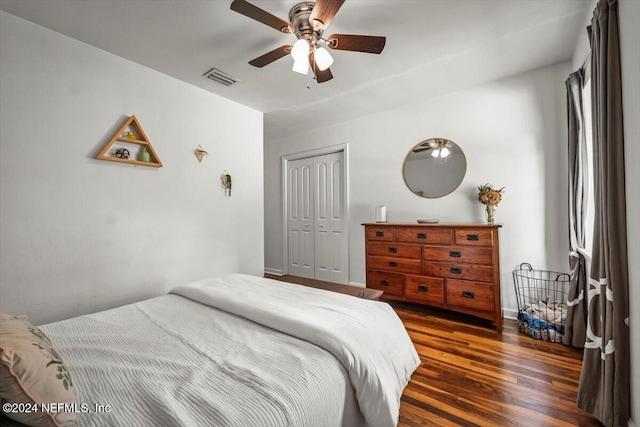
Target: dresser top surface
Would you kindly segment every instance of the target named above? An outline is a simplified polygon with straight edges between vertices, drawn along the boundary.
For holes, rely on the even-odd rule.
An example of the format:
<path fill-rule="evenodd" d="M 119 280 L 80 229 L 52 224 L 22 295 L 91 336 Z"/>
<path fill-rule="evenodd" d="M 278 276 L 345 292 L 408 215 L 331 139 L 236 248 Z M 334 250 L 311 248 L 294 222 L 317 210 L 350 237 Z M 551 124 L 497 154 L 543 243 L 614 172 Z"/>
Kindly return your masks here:
<path fill-rule="evenodd" d="M 367 223 L 362 223 L 363 226 L 390 227 L 443 227 L 470 228 L 502 228 L 502 224 L 473 223 L 428 223 L 406 222 L 369 222 Z"/>

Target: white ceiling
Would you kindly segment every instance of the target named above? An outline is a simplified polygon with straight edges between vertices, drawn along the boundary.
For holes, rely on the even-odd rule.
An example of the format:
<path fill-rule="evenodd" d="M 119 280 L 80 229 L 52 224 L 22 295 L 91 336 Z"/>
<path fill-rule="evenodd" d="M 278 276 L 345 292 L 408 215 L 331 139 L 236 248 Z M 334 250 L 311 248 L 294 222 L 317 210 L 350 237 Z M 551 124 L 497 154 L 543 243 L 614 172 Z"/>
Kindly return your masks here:
<path fill-rule="evenodd" d="M 0 0 L 0 9 L 243 104 L 265 113 L 265 138 L 277 138 L 301 128 L 308 129 L 320 127 L 563 61 L 570 58 L 593 0 L 346 0 L 324 35 L 343 33 L 387 36 L 387 44 L 381 55 L 339 51 L 331 51 L 335 61 L 331 69 L 335 79 L 319 85 L 310 78 L 291 71 L 292 59 L 287 56 L 261 69 L 250 66 L 247 62 L 283 44 L 291 44 L 296 39 L 230 10 L 231 0 Z M 298 0 L 248 0 L 253 4 L 287 21 L 288 11 Z M 226 87 L 201 76 L 213 66 L 240 80 L 236 85 Z"/>

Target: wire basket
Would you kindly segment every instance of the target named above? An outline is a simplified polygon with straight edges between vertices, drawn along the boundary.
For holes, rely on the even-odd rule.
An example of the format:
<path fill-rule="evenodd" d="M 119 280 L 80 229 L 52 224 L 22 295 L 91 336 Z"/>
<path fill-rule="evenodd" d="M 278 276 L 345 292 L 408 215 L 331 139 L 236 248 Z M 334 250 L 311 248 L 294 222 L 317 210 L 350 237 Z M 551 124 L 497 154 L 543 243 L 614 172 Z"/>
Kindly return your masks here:
<path fill-rule="evenodd" d="M 514 282 L 518 307 L 518 322 L 520 331 L 536 339 L 553 342 L 562 342 L 567 314 L 567 299 L 570 282 L 570 274 L 543 270 L 536 270 L 528 263 L 522 263 L 517 270 L 513 271 Z"/>

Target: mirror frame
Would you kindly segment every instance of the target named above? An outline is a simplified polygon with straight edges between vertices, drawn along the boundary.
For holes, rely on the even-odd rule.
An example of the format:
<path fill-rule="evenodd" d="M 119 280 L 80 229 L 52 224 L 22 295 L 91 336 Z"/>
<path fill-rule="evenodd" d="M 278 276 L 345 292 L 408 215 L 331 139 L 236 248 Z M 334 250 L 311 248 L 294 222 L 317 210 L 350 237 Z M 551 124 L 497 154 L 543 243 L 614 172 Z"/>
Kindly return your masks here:
<path fill-rule="evenodd" d="M 441 138 L 437 137 L 435 138 L 429 138 L 420 142 L 411 148 L 405 157 L 402 168 L 402 172 L 404 183 L 411 193 L 419 197 L 427 199 L 435 199 L 447 196 L 460 187 L 466 175 L 468 164 L 466 156 L 459 144 L 447 138 Z M 432 140 L 444 140 L 453 145 L 459 150 L 461 156 L 464 161 L 463 173 L 458 182 L 447 192 L 441 195 L 431 196 L 421 195 L 414 191 L 407 181 L 406 172 L 406 166 L 410 156 L 413 154 L 415 149 Z"/>

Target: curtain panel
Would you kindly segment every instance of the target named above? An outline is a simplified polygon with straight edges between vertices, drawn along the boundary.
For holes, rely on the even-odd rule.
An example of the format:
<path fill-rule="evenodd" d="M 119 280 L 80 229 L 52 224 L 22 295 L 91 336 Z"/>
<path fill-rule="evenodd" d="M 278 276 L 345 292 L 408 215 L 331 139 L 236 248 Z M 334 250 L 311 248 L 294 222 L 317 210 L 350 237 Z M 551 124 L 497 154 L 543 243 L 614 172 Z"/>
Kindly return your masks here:
<path fill-rule="evenodd" d="M 587 277 L 585 256 L 577 250 L 585 248 L 585 227 L 587 207 L 587 160 L 584 114 L 584 108 L 582 96 L 583 81 L 582 70 L 578 70 L 570 75 L 566 82 L 567 93 L 568 123 L 569 194 L 570 269 L 571 273 L 571 279 L 567 301 L 567 317 L 565 323 L 565 332 L 562 343 L 583 349 L 586 338 L 587 310 Z"/>
<path fill-rule="evenodd" d="M 578 396 L 578 406 L 591 413 L 606 426 L 627 426 L 630 408 L 629 311 L 629 287 L 627 258 L 624 150 L 620 56 L 618 30 L 618 0 L 599 0 L 590 26 L 593 129 L 595 218 L 591 268 L 588 289 L 588 312 L 587 333 Z"/>

